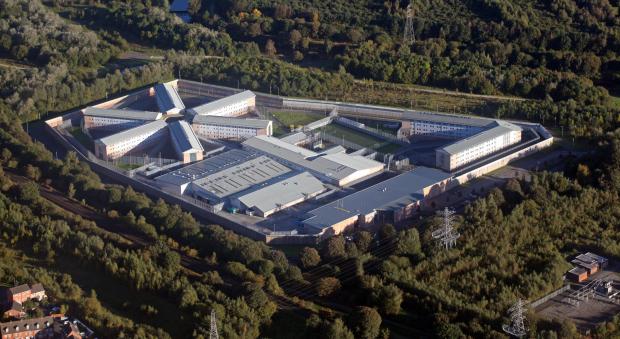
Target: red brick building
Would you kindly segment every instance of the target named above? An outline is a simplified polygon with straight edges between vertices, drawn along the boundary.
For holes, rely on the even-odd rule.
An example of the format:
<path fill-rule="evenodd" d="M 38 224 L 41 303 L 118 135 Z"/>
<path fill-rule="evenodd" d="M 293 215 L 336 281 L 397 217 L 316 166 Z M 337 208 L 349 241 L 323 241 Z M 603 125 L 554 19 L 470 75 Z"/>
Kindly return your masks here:
<path fill-rule="evenodd" d="M 47 297 L 44 289 L 41 284 L 37 283 L 31 287 L 26 284 L 21 285 L 11 288 L 7 290 L 7 299 L 10 304 L 16 302 L 22 304 L 26 301 L 35 299 L 39 301 Z"/>
<path fill-rule="evenodd" d="M 64 321 L 57 317 L 48 316 L 40 318 L 19 320 L 5 323 L 0 323 L 0 327 L 1 339 L 22 339 L 26 338 L 39 339 L 82 339 L 82 337 L 77 326 L 69 321 Z"/>

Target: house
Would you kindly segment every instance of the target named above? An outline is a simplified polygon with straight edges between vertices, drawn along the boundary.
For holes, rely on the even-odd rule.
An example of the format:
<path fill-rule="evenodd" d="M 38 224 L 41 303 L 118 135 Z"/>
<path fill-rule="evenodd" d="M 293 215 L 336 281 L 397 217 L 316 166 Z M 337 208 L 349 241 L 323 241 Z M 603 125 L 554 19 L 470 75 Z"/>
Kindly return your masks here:
<path fill-rule="evenodd" d="M 44 289 L 42 285 L 37 283 L 30 287 L 29 285 L 25 284 L 14 287 L 7 290 L 7 300 L 9 304 L 16 302 L 22 304 L 26 301 L 35 299 L 39 301 L 47 297 Z"/>
<path fill-rule="evenodd" d="M 0 323 L 0 339 L 37 338 L 71 339 L 83 339 L 76 325 L 68 321 L 63 321 L 58 317 L 46 316 L 46 317 L 18 320 L 4 323 Z"/>
<path fill-rule="evenodd" d="M 23 309 L 23 308 L 22 304 L 14 301 L 11 305 L 10 308 L 3 313 L 4 317 L 9 318 L 18 319 L 23 318 L 26 314 Z"/>
<path fill-rule="evenodd" d="M 33 285 L 30 287 L 31 293 L 30 300 L 35 299 L 39 301 L 41 301 L 45 298 L 47 297 L 45 291 L 41 283 L 37 283 Z"/>
<path fill-rule="evenodd" d="M 9 303 L 11 303 L 16 302 L 21 304 L 26 301 L 30 300 L 31 292 L 29 285 L 25 284 L 21 284 L 23 285 L 16 286 L 8 289 L 7 292 L 7 298 Z"/>
<path fill-rule="evenodd" d="M 580 267 L 574 267 L 574 268 L 567 272 L 567 278 L 574 282 L 579 283 L 584 281 L 587 280 L 588 276 L 588 272 L 584 268 Z"/>

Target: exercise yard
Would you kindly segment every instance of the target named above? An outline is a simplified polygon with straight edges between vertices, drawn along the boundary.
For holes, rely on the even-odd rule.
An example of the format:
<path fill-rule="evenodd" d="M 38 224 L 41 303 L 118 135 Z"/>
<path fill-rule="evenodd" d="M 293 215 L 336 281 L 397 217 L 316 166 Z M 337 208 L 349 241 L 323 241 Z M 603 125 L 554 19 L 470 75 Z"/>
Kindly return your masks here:
<path fill-rule="evenodd" d="M 367 134 L 339 125 L 333 123 L 321 129 L 326 134 L 327 134 L 337 138 L 341 138 L 347 141 L 363 147 L 375 150 L 382 153 L 392 153 L 401 148 L 401 145 Z"/>

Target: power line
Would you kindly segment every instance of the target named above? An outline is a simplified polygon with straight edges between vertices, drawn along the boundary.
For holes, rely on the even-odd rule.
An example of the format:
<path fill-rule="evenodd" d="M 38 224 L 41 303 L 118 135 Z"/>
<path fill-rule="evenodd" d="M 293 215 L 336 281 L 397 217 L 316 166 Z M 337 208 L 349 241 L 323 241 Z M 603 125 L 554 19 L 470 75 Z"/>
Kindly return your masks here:
<path fill-rule="evenodd" d="M 502 327 L 505 332 L 513 336 L 517 337 L 521 337 L 527 334 L 527 330 L 524 323 L 525 318 L 524 315 L 524 308 L 525 304 L 523 300 L 519 299 L 508 311 L 510 317 L 511 323 Z"/>

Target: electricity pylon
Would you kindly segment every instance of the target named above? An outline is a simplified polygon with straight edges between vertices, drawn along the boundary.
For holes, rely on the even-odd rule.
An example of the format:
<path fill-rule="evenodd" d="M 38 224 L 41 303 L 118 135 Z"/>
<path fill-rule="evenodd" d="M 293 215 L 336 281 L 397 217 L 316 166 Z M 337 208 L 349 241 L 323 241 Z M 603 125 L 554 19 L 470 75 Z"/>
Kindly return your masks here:
<path fill-rule="evenodd" d="M 210 328 L 210 332 L 209 339 L 219 339 L 216 320 L 216 314 L 214 310 L 212 310 L 211 315 Z"/>
<path fill-rule="evenodd" d="M 443 224 L 441 228 L 437 230 L 432 232 L 432 237 L 439 240 L 445 247 L 447 249 L 448 249 L 456 245 L 456 241 L 460 236 L 460 234 L 454 230 L 453 226 L 454 214 L 455 212 L 446 207 L 441 213 L 443 220 Z"/>
<path fill-rule="evenodd" d="M 527 334 L 524 322 L 524 309 L 525 303 L 520 298 L 508 311 L 510 318 L 510 324 L 506 325 L 503 325 L 503 330 L 507 333 L 513 336 L 517 337 L 521 337 Z"/>
<path fill-rule="evenodd" d="M 413 23 L 414 11 L 412 2 L 407 6 L 406 11 L 406 20 L 404 33 L 403 38 L 403 44 L 408 46 L 412 44 L 415 40 L 415 35 Z"/>

